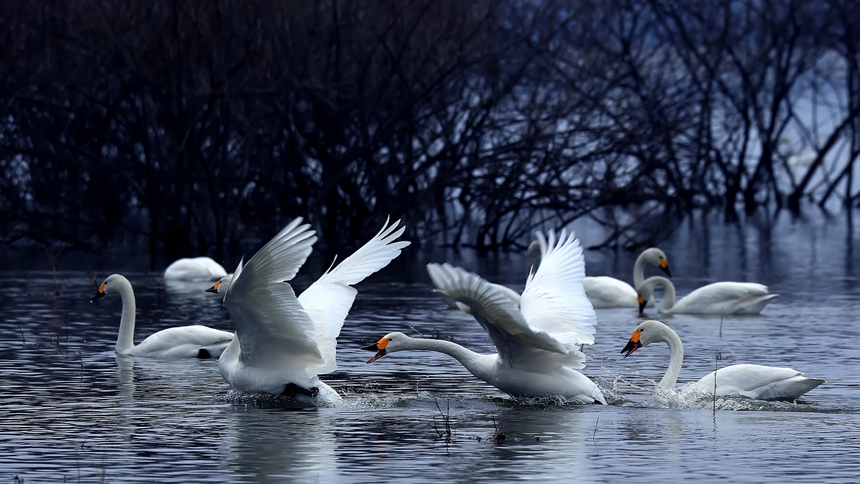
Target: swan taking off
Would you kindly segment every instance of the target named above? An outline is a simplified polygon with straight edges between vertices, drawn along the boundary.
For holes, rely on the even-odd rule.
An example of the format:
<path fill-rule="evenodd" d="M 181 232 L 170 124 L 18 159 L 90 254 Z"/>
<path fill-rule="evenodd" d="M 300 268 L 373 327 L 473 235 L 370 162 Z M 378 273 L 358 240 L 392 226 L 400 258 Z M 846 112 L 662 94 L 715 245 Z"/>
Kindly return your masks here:
<path fill-rule="evenodd" d="M 664 287 L 664 295 L 658 308 L 659 313 L 669 314 L 759 314 L 768 303 L 780 295 L 768 293 L 768 287 L 759 283 L 719 282 L 710 284 L 697 289 L 679 301 L 675 301 L 676 294 L 674 285 L 667 279 L 660 276 L 652 276 L 638 286 L 639 296 L 638 303 L 640 314 L 645 308 L 644 302 L 652 296 L 655 287 L 659 285 Z"/>
<path fill-rule="evenodd" d="M 108 294 L 119 293 L 122 300 L 122 313 L 119 331 L 115 349 L 118 355 L 172 358 L 194 357 L 199 358 L 219 357 L 234 337 L 232 333 L 198 325 L 169 328 L 152 334 L 135 347 L 133 340 L 136 308 L 134 292 L 131 284 L 123 275 L 113 274 L 105 279 L 98 289 L 97 293 L 91 298 L 91 303 Z"/>
<path fill-rule="evenodd" d="M 367 363 L 373 362 L 384 356 L 398 351 L 411 350 L 437 351 L 452 356 L 476 377 L 513 396 L 559 396 L 585 403 L 606 402 L 598 386 L 576 370 L 584 367 L 585 356 L 580 350 L 580 345 L 594 343 L 596 315 L 584 292 L 581 282 L 584 272 L 584 259 L 579 242 L 572 232 L 569 236 L 563 229 L 557 242 L 554 232 L 549 231 L 548 242 L 541 233 L 537 234 L 542 246 L 542 262 L 536 272 L 529 276 L 519 304 L 479 276 L 448 264 L 428 264 L 427 269 L 438 283 L 439 290 L 457 302 L 461 309 L 473 315 L 488 334 L 499 353 L 488 355 L 476 353 L 450 341 L 431 339 L 415 339 L 398 332 L 387 334 L 376 343 L 362 349 L 378 352 Z"/>
<path fill-rule="evenodd" d="M 773 367 L 750 364 L 738 364 L 722 368 L 710 373 L 696 382 L 690 383 L 683 387 L 684 391 L 710 395 L 723 396 L 738 395 L 754 399 L 767 400 L 794 400 L 826 381 L 822 379 L 804 377 L 802 373 L 790 368 Z M 658 389 L 665 391 L 675 391 L 675 387 L 683 362 L 684 351 L 680 338 L 673 330 L 660 321 L 648 320 L 639 324 L 632 334 L 627 344 L 620 352 L 628 357 L 639 348 L 655 342 L 666 342 L 670 349 L 669 367 L 658 385 Z"/>
<path fill-rule="evenodd" d="M 317 239 L 309 224 L 301 224 L 302 218 L 296 218 L 262 248 L 245 264 L 240 263 L 233 276 L 226 276 L 207 291 L 223 294 L 223 301 L 236 329 L 236 337 L 219 359 L 219 370 L 226 381 L 236 390 L 242 392 L 261 392 L 292 397 L 298 401 L 318 405 L 328 404 L 341 400 L 336 392 L 316 376 L 336 370 L 336 340 L 357 293 L 353 286 L 389 264 L 410 242 L 396 240 L 403 234 L 405 227 L 398 228 L 399 221 L 389 226 L 388 221 L 372 239 L 333 269 L 328 270 L 297 298 L 289 282 L 310 254 Z"/>
<path fill-rule="evenodd" d="M 587 296 L 595 308 L 626 308 L 635 307 L 638 302 L 637 290 L 633 286 L 638 287 L 644 280 L 644 268 L 646 262 L 659 268 L 667 275 L 671 277 L 667 258 L 664 252 L 658 248 L 650 248 L 643 251 L 636 259 L 633 270 L 633 276 L 634 286 L 615 278 L 606 276 L 585 277 L 582 282 Z M 645 297 L 649 307 L 653 307 L 655 303 L 652 297 Z"/>
<path fill-rule="evenodd" d="M 166 279 L 181 281 L 216 281 L 228 274 L 223 267 L 212 259 L 208 257 L 197 257 L 195 258 L 185 258 L 179 259 L 170 264 L 166 269 L 163 276 Z"/>

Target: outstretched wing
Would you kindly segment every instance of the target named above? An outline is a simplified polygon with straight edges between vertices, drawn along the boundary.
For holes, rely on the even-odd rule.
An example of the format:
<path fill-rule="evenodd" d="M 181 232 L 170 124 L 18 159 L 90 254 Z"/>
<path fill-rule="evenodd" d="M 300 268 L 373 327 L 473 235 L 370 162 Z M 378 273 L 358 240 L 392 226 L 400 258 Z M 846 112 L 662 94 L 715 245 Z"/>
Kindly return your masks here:
<path fill-rule="evenodd" d="M 385 225 L 372 239 L 333 269 L 324 274 L 301 294 L 298 299 L 302 306 L 308 313 L 316 328 L 316 337 L 324 363 L 314 371 L 318 373 L 327 373 L 336 370 L 336 340 L 357 293 L 356 289 L 351 286 L 360 282 L 370 275 L 385 267 L 400 254 L 401 250 L 409 245 L 409 241 L 395 241 L 403 234 L 405 227 L 398 228 L 399 220 L 389 226 L 387 219 Z"/>
<path fill-rule="evenodd" d="M 541 249 L 541 262 L 536 272 L 530 275 L 521 298 L 520 307 L 525 319 L 531 327 L 549 334 L 566 348 L 566 352 L 581 364 L 585 358 L 578 348 L 583 344 L 593 344 L 596 322 L 596 314 L 592 305 L 586 295 L 582 282 L 585 275 L 585 264 L 581 245 L 573 232 L 569 234 L 563 229 L 557 240 L 554 231 L 548 232 L 548 241 L 541 232 L 536 233 Z"/>
<path fill-rule="evenodd" d="M 312 245 L 317 239 L 308 224 L 301 225 L 302 218 L 296 218 L 263 247 L 245 264 L 238 267 L 224 297 L 224 304 L 233 321 L 242 351 L 242 358 L 250 364 L 271 367 L 285 364 L 296 368 L 322 362 L 322 357 L 316 338 L 316 327 L 298 301 L 292 288 L 286 281 L 292 279 L 312 251 Z"/>
<path fill-rule="evenodd" d="M 523 352 L 532 349 L 561 354 L 565 354 L 567 350 L 560 342 L 545 332 L 528 324 L 518 309 L 515 301 L 478 275 L 446 263 L 441 265 L 432 263 L 427 265 L 427 270 L 438 290 L 457 301 L 463 310 L 473 315 L 488 334 L 503 361 L 509 365 L 525 359 L 519 357 Z"/>

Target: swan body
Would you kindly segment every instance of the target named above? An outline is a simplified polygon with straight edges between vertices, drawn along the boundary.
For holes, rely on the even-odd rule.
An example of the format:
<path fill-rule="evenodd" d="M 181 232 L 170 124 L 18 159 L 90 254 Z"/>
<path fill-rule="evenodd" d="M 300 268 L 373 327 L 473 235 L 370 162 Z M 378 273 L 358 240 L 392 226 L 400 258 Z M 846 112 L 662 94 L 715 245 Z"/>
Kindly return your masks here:
<path fill-rule="evenodd" d="M 683 387 L 683 391 L 720 396 L 729 396 L 738 395 L 754 399 L 767 400 L 795 400 L 826 381 L 822 379 L 804 377 L 802 373 L 790 368 L 765 366 L 752 364 L 738 364 L 718 369 L 697 381 Z M 638 325 L 627 344 L 621 352 L 627 357 L 639 348 L 655 342 L 666 342 L 670 349 L 670 358 L 669 367 L 658 385 L 658 389 L 665 391 L 676 391 L 675 387 L 683 362 L 683 346 L 679 337 L 671 328 L 661 322 L 654 320 L 648 320 Z"/>
<path fill-rule="evenodd" d="M 115 350 L 118 355 L 166 358 L 178 358 L 193 357 L 200 358 L 219 357 L 234 337 L 232 333 L 215 329 L 200 325 L 194 325 L 170 328 L 154 333 L 135 346 L 133 341 L 136 306 L 132 285 L 123 275 L 113 274 L 101 284 L 96 294 L 92 297 L 91 302 L 108 294 L 119 293 L 122 300 L 122 315 Z"/>
<path fill-rule="evenodd" d="M 675 300 L 676 294 L 674 285 L 666 278 L 659 276 L 653 276 L 638 285 L 640 313 L 644 308 L 642 301 L 650 297 L 657 285 L 663 286 L 665 293 L 657 310 L 662 314 L 760 314 L 764 307 L 779 294 L 769 294 L 767 286 L 756 283 L 728 282 L 719 282 L 706 285 L 695 290 L 677 302 Z"/>
<path fill-rule="evenodd" d="M 170 264 L 166 269 L 163 277 L 166 279 L 182 281 L 216 281 L 228 274 L 223 267 L 212 259 L 208 257 L 197 257 L 195 258 L 185 258 L 179 259 Z"/>
<path fill-rule="evenodd" d="M 233 389 L 242 392 L 262 392 L 293 397 L 297 401 L 314 405 L 326 405 L 341 400 L 337 393 L 316 376 L 336 370 L 336 340 L 357 293 L 353 286 L 384 267 L 409 245 L 408 241 L 397 241 L 406 227 L 397 228 L 399 221 L 389 226 L 387 222 L 376 236 L 337 266 L 329 270 L 297 297 L 289 283 L 312 251 L 312 245 L 317 239 L 309 224 L 301 224 L 302 218 L 296 218 L 262 248 L 245 264 L 240 264 L 232 276 L 226 276 L 207 291 L 223 294 L 223 302 L 236 328 L 236 337 L 218 360 L 220 373 Z"/>
<path fill-rule="evenodd" d="M 671 277 L 668 265 L 668 260 L 664 252 L 658 248 L 649 248 L 640 253 L 635 262 L 633 272 L 634 286 L 615 278 L 606 276 L 584 277 L 582 282 L 589 300 L 595 308 L 604 308 L 635 307 L 638 303 L 638 294 L 635 288 L 644 281 L 644 271 L 645 263 L 649 263 L 659 268 Z M 649 307 L 653 307 L 655 303 L 653 298 L 646 298 Z"/>
<path fill-rule="evenodd" d="M 557 244 L 554 232 L 549 232 L 549 243 L 543 240 L 543 263 L 528 279 L 519 305 L 510 297 L 479 276 L 448 264 L 428 264 L 427 268 L 439 290 L 457 302 L 461 310 L 471 313 L 488 334 L 497 349 L 497 354 L 478 354 L 453 342 L 430 339 L 415 339 L 398 332 L 387 334 L 376 343 L 362 349 L 378 352 L 367 363 L 394 352 L 408 350 L 436 351 L 452 356 L 476 377 L 513 396 L 559 396 L 585 403 L 607 403 L 598 386 L 575 369 L 584 368 L 585 355 L 580 351 L 580 345 L 594 343 L 596 316 L 584 293 L 581 282 L 584 272 L 584 260 L 579 242 L 574 235 L 562 231 Z"/>

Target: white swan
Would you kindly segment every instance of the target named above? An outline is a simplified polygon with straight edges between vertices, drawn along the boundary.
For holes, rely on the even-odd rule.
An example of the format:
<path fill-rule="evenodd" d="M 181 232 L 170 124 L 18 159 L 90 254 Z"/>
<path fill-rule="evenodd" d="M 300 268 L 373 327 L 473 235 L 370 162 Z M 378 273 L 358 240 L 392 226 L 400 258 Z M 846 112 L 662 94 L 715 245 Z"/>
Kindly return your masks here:
<path fill-rule="evenodd" d="M 105 279 L 98 289 L 97 293 L 91 298 L 91 303 L 108 294 L 119 293 L 122 300 L 122 315 L 115 350 L 118 355 L 170 358 L 196 357 L 200 358 L 219 357 L 234 337 L 232 333 L 198 325 L 169 328 L 152 334 L 135 347 L 133 339 L 135 326 L 136 303 L 132 285 L 123 275 L 113 274 Z"/>
<path fill-rule="evenodd" d="M 404 233 L 405 227 L 397 228 L 399 221 L 388 227 L 388 220 L 376 236 L 333 269 L 326 272 L 297 298 L 289 282 L 313 250 L 311 246 L 317 239 L 308 224 L 301 225 L 302 218 L 296 218 L 244 264 L 240 263 L 233 276 L 226 276 L 207 291 L 224 294 L 223 302 L 236 328 L 236 337 L 219 359 L 219 369 L 223 377 L 235 390 L 243 392 L 261 392 L 292 397 L 300 402 L 323 406 L 341 400 L 336 392 L 316 376 L 336 370 L 336 340 L 357 292 L 352 286 L 384 267 L 411 242 L 395 240 Z"/>
<path fill-rule="evenodd" d="M 179 259 L 170 264 L 166 269 L 163 276 L 166 279 L 182 281 L 216 281 L 227 274 L 224 268 L 212 259 L 208 257 L 197 257 L 195 258 L 185 258 Z"/>
<path fill-rule="evenodd" d="M 636 259 L 633 270 L 633 286 L 621 280 L 612 277 L 604 276 L 585 277 L 582 282 L 588 298 L 595 308 L 604 308 L 635 307 L 638 303 L 638 295 L 635 287 L 644 282 L 644 268 L 646 262 L 660 268 L 666 275 L 671 276 L 666 255 L 660 248 L 650 248 L 643 251 Z M 653 298 L 646 298 L 649 307 L 653 307 L 655 303 Z"/>
<path fill-rule="evenodd" d="M 641 314 L 644 308 L 644 301 L 651 297 L 655 287 L 659 285 L 664 287 L 664 295 L 658 308 L 659 313 L 670 314 L 759 314 L 768 303 L 779 295 L 768 293 L 768 287 L 759 283 L 720 282 L 714 283 L 698 288 L 677 302 L 675 300 L 676 294 L 674 285 L 666 278 L 659 276 L 652 276 L 638 286 L 639 296 L 638 305 Z"/>
<path fill-rule="evenodd" d="M 388 354 L 405 350 L 437 351 L 452 356 L 476 377 L 513 396 L 559 396 L 587 403 L 607 403 L 594 382 L 575 370 L 584 367 L 585 356 L 580 350 L 580 345 L 594 343 L 595 312 L 585 296 L 581 283 L 584 272 L 584 261 L 580 245 L 574 234 L 562 231 L 557 244 L 555 234 L 551 230 L 547 244 L 542 234 L 536 234 L 542 242 L 543 262 L 535 273 L 529 277 L 518 308 L 512 299 L 479 276 L 448 264 L 428 264 L 428 270 L 440 284 L 439 289 L 459 303 L 461 309 L 472 314 L 488 334 L 497 349 L 498 354 L 478 354 L 450 341 L 431 339 L 414 339 L 398 332 L 387 334 L 376 343 L 362 349 L 378 352 L 367 363 L 373 362 Z"/>
<path fill-rule="evenodd" d="M 714 396 L 716 379 L 716 396 L 738 395 L 754 399 L 769 400 L 794 400 L 826 381 L 822 379 L 804 377 L 802 373 L 790 368 L 774 367 L 749 364 L 738 364 L 722 368 L 710 373 L 701 379 L 682 387 L 685 392 L 702 393 Z M 683 362 L 684 351 L 680 338 L 671 328 L 659 321 L 647 320 L 638 325 L 627 344 L 620 352 L 627 357 L 639 348 L 655 342 L 666 342 L 670 349 L 670 358 L 669 367 L 657 387 L 664 391 L 675 391 L 675 387 Z"/>

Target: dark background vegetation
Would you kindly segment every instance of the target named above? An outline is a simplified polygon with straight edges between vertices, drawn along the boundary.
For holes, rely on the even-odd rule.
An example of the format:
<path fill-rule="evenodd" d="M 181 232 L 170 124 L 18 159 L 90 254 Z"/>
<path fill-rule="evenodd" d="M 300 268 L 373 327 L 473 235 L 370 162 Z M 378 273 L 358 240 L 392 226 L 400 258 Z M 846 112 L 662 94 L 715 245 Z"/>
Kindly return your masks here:
<path fill-rule="evenodd" d="M 328 247 L 351 246 L 376 232 L 388 214 L 405 219 L 412 242 L 489 249 L 524 245 L 535 227 L 559 226 L 586 215 L 609 227 L 610 238 L 596 245 L 634 248 L 660 240 L 691 210 L 719 208 L 729 222 L 763 207 L 796 210 L 809 203 L 857 203 L 852 168 L 860 150 L 860 10 L 856 0 L 784 1 L 756 0 L 473 1 L 451 0 L 128 0 L 14 0 L 0 3 L 0 234 L 6 244 L 36 243 L 90 248 L 143 239 L 154 262 L 161 250 L 172 257 L 207 254 L 220 259 L 244 240 L 267 239 L 295 215 L 309 218 Z M 807 164 L 791 165 L 804 151 Z"/>

